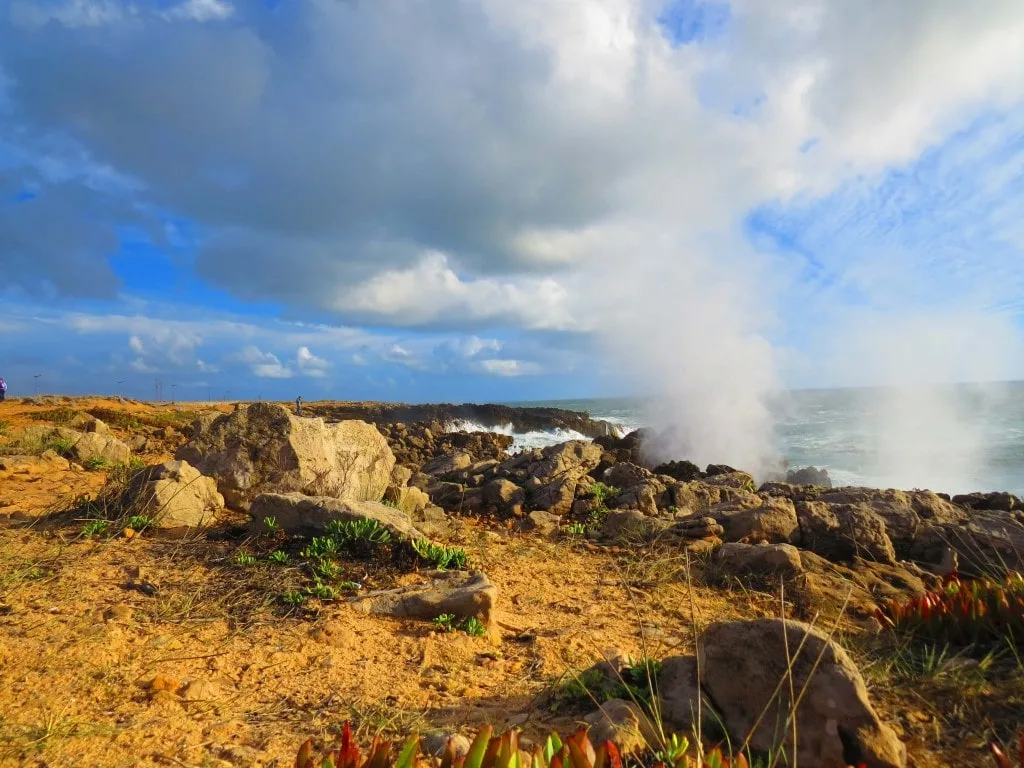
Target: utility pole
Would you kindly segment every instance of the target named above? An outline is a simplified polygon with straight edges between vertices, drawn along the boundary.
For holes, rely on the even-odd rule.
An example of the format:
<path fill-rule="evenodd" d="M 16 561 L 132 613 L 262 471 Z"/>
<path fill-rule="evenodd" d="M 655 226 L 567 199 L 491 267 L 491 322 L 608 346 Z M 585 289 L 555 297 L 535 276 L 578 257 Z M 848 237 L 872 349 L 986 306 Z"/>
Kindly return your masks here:
<path fill-rule="evenodd" d="M 41 376 L 41 374 L 36 374 L 33 376 L 34 380 L 34 394 L 38 396 L 39 386 L 38 382 Z"/>
<path fill-rule="evenodd" d="M 155 387 L 154 391 L 155 395 L 155 402 L 162 402 L 162 398 L 163 384 L 159 379 L 155 379 Z"/>
<path fill-rule="evenodd" d="M 123 385 L 125 380 L 119 380 L 117 383 L 118 393 L 119 397 L 124 397 L 124 394 L 122 389 L 122 385 Z"/>
<path fill-rule="evenodd" d="M 176 383 L 172 383 L 171 387 L 172 395 L 172 402 L 171 400 L 172 405 L 176 403 L 176 389 L 177 385 Z"/>

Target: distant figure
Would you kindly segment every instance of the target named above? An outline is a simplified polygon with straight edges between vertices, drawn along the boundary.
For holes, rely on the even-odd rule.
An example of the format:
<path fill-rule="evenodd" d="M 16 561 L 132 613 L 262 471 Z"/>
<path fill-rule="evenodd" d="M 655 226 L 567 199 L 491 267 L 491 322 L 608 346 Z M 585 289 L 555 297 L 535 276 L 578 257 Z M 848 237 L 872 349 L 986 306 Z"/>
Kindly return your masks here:
<path fill-rule="evenodd" d="M 4 379 L 0 377 L 0 402 L 4 401 L 5 399 L 7 389 L 7 385 Z"/>
<path fill-rule="evenodd" d="M 296 399 L 296 412 L 298 416 L 302 416 L 302 397 L 298 396 Z"/>

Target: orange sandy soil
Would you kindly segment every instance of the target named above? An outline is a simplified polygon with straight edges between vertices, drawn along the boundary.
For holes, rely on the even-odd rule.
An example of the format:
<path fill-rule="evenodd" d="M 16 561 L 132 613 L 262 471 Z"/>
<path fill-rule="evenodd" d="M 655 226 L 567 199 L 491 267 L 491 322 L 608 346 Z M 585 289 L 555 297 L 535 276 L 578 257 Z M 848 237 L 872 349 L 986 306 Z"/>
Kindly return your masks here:
<path fill-rule="evenodd" d="M 653 657 L 692 651 L 691 596 L 700 624 L 723 618 L 764 616 L 777 612 L 777 597 L 753 591 L 692 588 L 678 578 L 662 578 L 674 564 L 638 557 L 630 561 L 580 546 L 467 521 L 453 538 L 499 588 L 498 639 L 434 632 L 429 624 L 365 616 L 342 601 L 312 602 L 290 613 L 276 598 L 294 569 L 264 565 L 245 568 L 232 563 L 242 541 L 204 537 L 186 541 L 147 535 L 85 540 L 80 524 L 47 522 L 44 517 L 104 483 L 104 473 L 75 469 L 0 476 L 0 584 L 0 765 L 70 766 L 215 765 L 291 766 L 298 744 L 308 737 L 329 738 L 349 718 L 364 739 L 376 732 L 470 731 L 479 724 L 517 725 L 535 739 L 552 727 L 570 728 L 580 715 L 552 715 L 544 694 L 568 667 L 587 667 L 604 649 L 615 648 L 640 656 L 644 642 Z M 28 414 L 55 407 L 0 403 L 0 419 L 11 436 L 33 421 Z M 155 405 L 77 399 L 72 406 L 81 410 L 97 406 L 153 413 Z M 883 716 L 898 727 L 903 701 L 884 699 Z M 151 596 L 130 586 L 143 580 L 157 589 Z M 148 462 L 167 458 L 173 447 L 145 457 Z M 932 719 L 914 706 L 912 722 Z M 622 577 L 645 586 L 626 590 Z"/>

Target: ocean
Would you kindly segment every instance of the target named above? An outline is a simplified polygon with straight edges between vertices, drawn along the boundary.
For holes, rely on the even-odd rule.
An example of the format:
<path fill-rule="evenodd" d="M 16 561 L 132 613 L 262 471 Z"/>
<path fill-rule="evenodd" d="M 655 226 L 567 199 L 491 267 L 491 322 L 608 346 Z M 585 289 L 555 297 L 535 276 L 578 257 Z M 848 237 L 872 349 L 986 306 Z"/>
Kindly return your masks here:
<path fill-rule="evenodd" d="M 1000 384 L 939 386 L 907 390 L 875 388 L 790 391 L 779 395 L 770 406 L 775 419 L 775 452 L 791 467 L 815 466 L 827 468 L 835 484 L 890 488 L 928 488 L 938 492 L 1007 491 L 1024 496 L 1024 381 Z M 665 426 L 664 421 L 651 417 L 649 403 L 639 398 L 605 398 L 508 404 L 546 406 L 587 412 L 593 417 L 615 422 L 624 432 L 643 426 Z M 582 437 L 568 431 L 514 434 L 516 448 L 543 446 Z M 728 455 L 715 460 L 730 464 Z"/>

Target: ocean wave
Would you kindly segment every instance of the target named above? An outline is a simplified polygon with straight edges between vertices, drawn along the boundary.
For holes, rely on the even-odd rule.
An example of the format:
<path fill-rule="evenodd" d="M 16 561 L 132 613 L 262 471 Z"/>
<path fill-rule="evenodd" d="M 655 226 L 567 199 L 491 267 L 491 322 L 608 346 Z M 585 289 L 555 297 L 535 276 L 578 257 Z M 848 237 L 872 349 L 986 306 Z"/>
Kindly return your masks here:
<path fill-rule="evenodd" d="M 470 420 L 455 420 L 448 425 L 447 432 L 490 432 L 509 436 L 513 438 L 512 453 L 516 453 L 537 448 L 541 448 L 574 440 L 590 441 L 590 438 L 574 430 L 560 428 L 522 432 L 516 432 L 512 424 L 486 425 Z"/>

